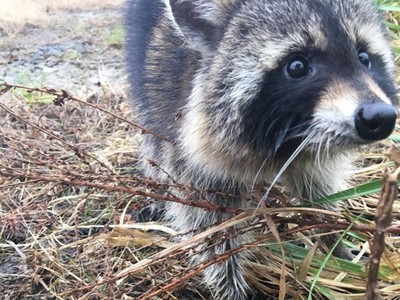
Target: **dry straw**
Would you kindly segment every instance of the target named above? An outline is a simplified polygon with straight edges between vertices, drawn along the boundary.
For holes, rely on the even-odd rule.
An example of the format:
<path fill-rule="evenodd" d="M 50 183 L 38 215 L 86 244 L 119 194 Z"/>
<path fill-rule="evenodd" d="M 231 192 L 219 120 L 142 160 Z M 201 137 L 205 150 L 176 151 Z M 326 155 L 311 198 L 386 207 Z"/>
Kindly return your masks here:
<path fill-rule="evenodd" d="M 293 207 L 290 197 L 277 188 L 272 191 L 273 203 L 269 207 L 251 211 L 216 206 L 201 199 L 191 199 L 192 187 L 172 182 L 173 189 L 182 191 L 188 197 L 180 198 L 168 193 L 159 193 L 170 188 L 150 178 L 143 178 L 137 166 L 137 149 L 143 133 L 163 138 L 133 122 L 134 116 L 125 98 L 104 87 L 86 99 L 78 99 L 66 92 L 47 88 L 33 88 L 2 83 L 0 87 L 0 272 L 0 299 L 32 299 L 32 295 L 47 299 L 211 299 L 210 293 L 201 284 L 201 271 L 210 265 L 220 262 L 241 251 L 249 252 L 246 275 L 250 284 L 274 298 L 301 299 L 363 299 L 368 279 L 367 262 L 358 260 L 367 251 L 376 227 L 373 220 L 378 211 L 378 194 L 350 199 L 343 214 L 309 207 Z M 185 240 L 164 222 L 140 223 L 134 220 L 139 210 L 148 204 L 148 198 L 176 202 L 208 210 L 231 213 L 233 218 L 192 234 Z M 399 204 L 394 202 L 392 226 L 385 222 L 387 237 L 379 236 L 379 250 L 373 255 L 383 255 L 378 285 L 375 276 L 369 282 L 378 287 L 382 299 L 396 299 L 400 293 L 399 262 Z M 354 184 L 382 178 L 387 169 L 396 169 L 385 154 L 389 141 L 363 153 L 358 163 L 362 171 L 354 175 Z M 344 235 L 349 244 L 359 247 L 359 256 L 353 263 L 329 257 L 320 238 L 324 231 L 350 232 Z M 223 253 L 201 264 L 188 266 L 189 259 L 222 240 L 249 231 L 255 232 L 255 241 Z M 245 220 L 250 220 L 250 226 L 232 231 Z M 398 186 L 391 184 L 392 197 Z M 248 201 L 259 201 L 260 196 Z M 262 195 L 262 189 L 255 195 Z"/>

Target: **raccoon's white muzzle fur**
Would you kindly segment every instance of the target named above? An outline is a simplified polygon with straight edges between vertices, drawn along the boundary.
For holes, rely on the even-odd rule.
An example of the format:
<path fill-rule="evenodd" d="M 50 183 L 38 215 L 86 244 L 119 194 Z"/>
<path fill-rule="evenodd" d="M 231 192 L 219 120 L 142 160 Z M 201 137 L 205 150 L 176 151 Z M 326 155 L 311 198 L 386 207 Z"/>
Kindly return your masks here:
<path fill-rule="evenodd" d="M 142 124 L 173 142 L 168 143 L 151 136 L 145 136 L 141 149 L 145 175 L 168 181 L 165 174 L 170 174 L 176 181 L 206 191 L 221 191 L 233 197 L 207 192 L 197 196 L 216 204 L 246 208 L 249 204 L 244 199 L 250 195 L 254 184 L 270 184 L 278 180 L 287 185 L 295 196 L 313 200 L 338 191 L 345 187 L 345 172 L 350 166 L 350 154 L 360 146 L 388 137 L 394 129 L 397 112 L 397 92 L 394 82 L 394 63 L 387 35 L 381 16 L 373 4 L 366 0 L 129 0 L 127 18 L 127 57 L 133 94 Z M 242 300 L 252 296 L 244 279 L 242 269 L 244 254 L 237 254 L 223 263 L 214 265 L 205 272 L 206 283 L 214 290 L 216 299 Z M 178 230 L 187 231 L 208 226 L 231 216 L 170 203 L 166 206 L 166 217 Z M 197 258 L 200 262 L 252 239 L 250 235 L 242 235 L 226 241 Z M 159 171 L 146 162 L 154 160 L 164 172 Z"/>

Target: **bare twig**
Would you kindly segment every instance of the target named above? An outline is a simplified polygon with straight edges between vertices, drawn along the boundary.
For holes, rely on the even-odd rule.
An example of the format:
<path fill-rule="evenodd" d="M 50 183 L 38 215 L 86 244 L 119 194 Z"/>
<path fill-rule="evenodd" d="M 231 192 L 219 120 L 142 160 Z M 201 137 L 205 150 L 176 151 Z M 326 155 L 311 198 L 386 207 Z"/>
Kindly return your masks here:
<path fill-rule="evenodd" d="M 34 92 L 43 93 L 55 96 L 54 101 L 53 99 L 54 104 L 60 106 L 64 104 L 66 100 L 71 100 L 96 109 L 106 113 L 112 116 L 117 119 L 122 121 L 136 128 L 140 129 L 143 134 L 149 134 L 162 140 L 167 142 L 171 142 L 163 136 L 156 133 L 151 130 L 147 129 L 140 125 L 136 123 L 130 121 L 100 106 L 79 99 L 73 96 L 64 90 L 58 91 L 52 88 L 48 88 L 44 87 L 40 88 L 35 87 L 35 88 L 22 85 L 15 84 L 11 84 L 4 82 L 0 82 L 0 87 L 4 87 L 0 91 L 0 96 L 7 92 L 11 89 L 22 89 L 30 92 Z"/>
<path fill-rule="evenodd" d="M 33 279 L 44 286 L 47 293 L 62 299 L 69 297 L 88 299 L 92 297 L 105 298 L 112 294 L 118 297 L 127 292 L 135 299 L 150 299 L 173 293 L 176 289 L 195 290 L 199 288 L 188 281 L 213 264 L 221 263 L 238 253 L 267 242 L 282 244 L 296 240 L 308 244 L 314 229 L 322 229 L 329 232 L 343 230 L 352 226 L 352 232 L 372 234 L 379 226 L 349 222 L 352 216 L 317 209 L 293 207 L 290 197 L 277 187 L 268 206 L 257 210 L 218 206 L 205 200 L 209 193 L 234 199 L 238 196 L 215 190 L 202 190 L 178 181 L 155 162 L 149 162 L 170 179 L 168 184 L 149 178 L 142 178 L 136 168 L 136 145 L 132 144 L 131 136 L 137 132 L 133 127 L 141 129 L 143 133 L 156 135 L 116 114 L 129 115 L 129 111 L 111 101 L 105 101 L 109 109 L 75 98 L 65 91 L 59 91 L 49 88 L 30 88 L 16 85 L 0 84 L 0 96 L 19 88 L 30 92 L 51 94 L 55 105 L 61 106 L 67 100 L 79 102 L 76 106 L 67 106 L 62 110 L 50 105 L 44 109 L 41 105 L 25 106 L 24 102 L 7 102 L 10 98 L 4 97 L 0 103 L 0 112 L 4 111 L 4 125 L 0 130 L 0 191 L 6 195 L 0 218 L 0 234 L 8 241 L 9 233 L 17 235 L 21 230 L 24 236 L 20 239 L 23 243 L 17 245 L 27 257 L 35 257 Z M 121 206 L 125 207 L 128 217 L 131 210 L 137 211 L 148 204 L 148 198 L 177 203 L 213 212 L 229 214 L 231 219 L 224 224 L 220 222 L 184 233 L 167 232 L 159 233 L 158 224 L 144 224 L 143 230 L 152 229 L 156 238 L 142 243 L 133 232 L 108 232 L 107 228 L 116 228 L 112 223 L 120 217 Z M 256 250 L 257 256 L 263 251 L 262 261 L 251 262 L 257 266 L 247 275 L 250 283 L 269 295 L 269 286 L 265 282 L 281 287 L 281 298 L 296 293 L 295 288 L 301 286 L 299 293 L 306 290 L 306 284 L 294 275 L 298 266 L 297 258 L 293 257 L 293 263 L 283 260 L 293 254 L 281 246 L 281 254 L 278 247 L 264 252 L 264 246 Z M 187 267 L 187 259 L 201 254 L 222 242 L 248 232 L 256 232 L 255 241 L 212 257 L 207 261 Z M 246 226 L 228 230 L 224 227 L 242 217 L 251 219 Z M 125 218 L 125 210 L 121 219 L 126 227 L 139 228 L 142 223 L 135 223 L 133 219 Z M 309 269 L 315 267 L 315 262 L 310 263 L 303 271 L 302 280 L 309 281 Z M 386 226 L 386 233 L 400 234 L 400 226 Z M 59 261 L 57 256 L 73 254 L 74 265 L 69 260 Z M 180 247 L 176 248 L 176 240 L 183 236 L 189 244 L 179 243 Z M 360 275 L 358 288 L 365 288 Z M 87 117 L 83 126 L 75 123 L 81 121 L 83 117 Z M 81 278 L 79 274 L 85 274 L 90 281 Z M 355 200 L 361 206 L 367 202 Z M 41 115 L 39 124 L 37 115 Z M 72 276 L 75 280 L 66 280 Z M 53 282 L 46 286 L 44 282 Z M 247 201 L 258 201 L 254 198 Z"/>
<path fill-rule="evenodd" d="M 396 170 L 385 175 L 382 189 L 377 209 L 377 215 L 375 220 L 376 224 L 376 229 L 373 240 L 371 251 L 369 274 L 366 294 L 365 296 L 365 300 L 371 300 L 382 299 L 379 291 L 378 280 L 379 269 L 381 258 L 385 248 L 385 236 L 392 221 L 392 210 L 394 202 L 397 198 L 398 194 L 398 179 L 400 171 L 400 149 L 393 146 L 390 151 L 390 156 L 395 162 L 397 167 Z"/>

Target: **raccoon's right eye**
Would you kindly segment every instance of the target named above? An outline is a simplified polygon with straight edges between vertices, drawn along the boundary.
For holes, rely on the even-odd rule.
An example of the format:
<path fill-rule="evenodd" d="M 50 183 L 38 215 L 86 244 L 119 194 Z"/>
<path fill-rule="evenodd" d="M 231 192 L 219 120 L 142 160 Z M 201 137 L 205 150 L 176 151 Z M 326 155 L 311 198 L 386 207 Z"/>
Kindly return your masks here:
<path fill-rule="evenodd" d="M 295 79 L 299 79 L 306 76 L 310 73 L 311 70 L 308 58 L 302 55 L 298 55 L 296 56 L 291 58 L 291 59 L 287 65 L 286 70 L 287 75 L 291 78 Z"/>
<path fill-rule="evenodd" d="M 368 53 L 362 50 L 360 50 L 358 54 L 358 57 L 361 63 L 369 69 L 371 69 L 371 62 L 370 57 Z"/>

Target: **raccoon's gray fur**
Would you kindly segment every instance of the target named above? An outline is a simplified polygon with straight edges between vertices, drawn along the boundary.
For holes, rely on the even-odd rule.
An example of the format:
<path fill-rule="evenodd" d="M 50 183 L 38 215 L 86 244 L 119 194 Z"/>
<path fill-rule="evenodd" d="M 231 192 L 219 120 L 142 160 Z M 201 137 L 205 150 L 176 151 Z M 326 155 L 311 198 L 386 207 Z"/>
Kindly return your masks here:
<path fill-rule="evenodd" d="M 145 174 L 165 182 L 169 181 L 167 174 L 180 183 L 190 185 L 202 191 L 220 191 L 232 196 L 203 192 L 199 197 L 221 206 L 245 208 L 250 205 L 247 199 L 255 185 L 269 185 L 277 179 L 288 187 L 296 197 L 313 200 L 346 188 L 346 171 L 351 165 L 351 153 L 361 145 L 385 138 L 393 131 L 397 114 L 394 105 L 397 101 L 394 74 L 395 66 L 382 18 L 376 7 L 366 0 L 132 0 L 127 2 L 127 55 L 133 94 L 142 125 L 166 137 L 170 143 L 149 135 L 145 135 L 141 148 Z M 243 276 L 243 264 L 245 253 L 240 253 L 221 263 L 214 264 L 204 272 L 205 282 L 212 288 L 216 299 L 241 300 L 251 298 L 252 293 Z M 232 216 L 167 202 L 165 216 L 175 228 L 184 232 L 214 224 Z M 248 233 L 225 241 L 197 257 L 197 261 L 203 261 L 252 240 Z M 147 160 L 153 160 L 160 168 L 151 167 Z"/>

